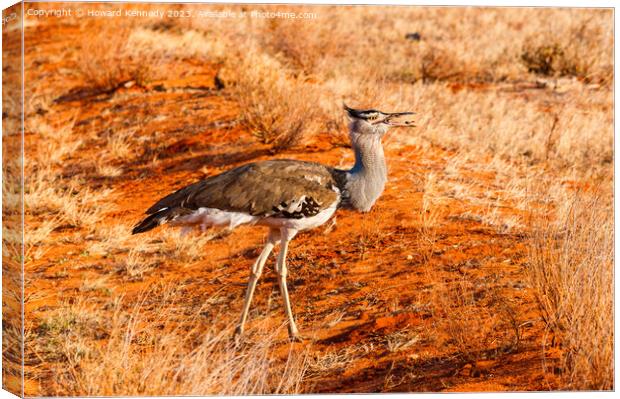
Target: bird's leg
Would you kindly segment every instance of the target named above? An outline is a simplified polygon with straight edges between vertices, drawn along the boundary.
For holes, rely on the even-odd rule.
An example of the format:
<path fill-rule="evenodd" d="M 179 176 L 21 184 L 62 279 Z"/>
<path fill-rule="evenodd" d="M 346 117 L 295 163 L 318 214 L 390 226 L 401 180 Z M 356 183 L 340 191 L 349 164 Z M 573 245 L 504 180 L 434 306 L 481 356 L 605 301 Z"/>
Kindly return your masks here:
<path fill-rule="evenodd" d="M 276 269 L 278 276 L 278 281 L 281 293 L 283 297 L 285 309 L 289 322 L 289 336 L 294 339 L 299 338 L 299 334 L 292 312 L 286 281 L 287 273 L 286 260 L 289 238 L 283 235 L 281 242 L 281 248 L 277 260 Z"/>
<path fill-rule="evenodd" d="M 247 319 L 251 301 L 257 282 L 261 275 L 264 266 L 275 244 L 277 239 L 273 232 L 271 232 L 265 245 L 261 253 L 254 263 L 251 269 L 251 273 L 245 296 L 243 308 L 240 321 L 235 331 L 235 335 L 239 335 L 243 333 L 244 329 L 244 325 Z"/>

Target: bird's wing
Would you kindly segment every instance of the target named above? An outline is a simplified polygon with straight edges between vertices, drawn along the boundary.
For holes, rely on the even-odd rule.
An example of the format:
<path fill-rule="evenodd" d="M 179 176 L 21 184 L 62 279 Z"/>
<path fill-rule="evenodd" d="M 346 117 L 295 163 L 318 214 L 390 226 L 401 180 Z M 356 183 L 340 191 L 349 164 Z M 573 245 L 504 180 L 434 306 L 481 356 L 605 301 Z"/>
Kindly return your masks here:
<path fill-rule="evenodd" d="M 336 182 L 327 167 L 314 163 L 286 160 L 276 160 L 248 164 L 209 178 L 183 188 L 160 200 L 146 212 L 150 214 L 166 208 L 180 207 L 190 209 L 197 209 L 203 207 L 230 211 L 247 213 L 254 216 L 296 218 L 313 216 L 335 203 L 339 198 Z"/>

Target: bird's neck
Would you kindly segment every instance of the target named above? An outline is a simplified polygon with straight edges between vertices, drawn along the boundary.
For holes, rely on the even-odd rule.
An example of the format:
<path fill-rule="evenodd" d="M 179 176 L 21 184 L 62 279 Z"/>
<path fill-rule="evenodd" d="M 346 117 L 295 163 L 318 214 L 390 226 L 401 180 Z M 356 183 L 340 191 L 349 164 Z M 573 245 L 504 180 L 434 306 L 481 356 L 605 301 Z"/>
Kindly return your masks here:
<path fill-rule="evenodd" d="M 356 126 L 352 124 L 350 134 L 352 146 L 355 154 L 355 164 L 348 174 L 347 189 L 351 205 L 358 210 L 363 211 L 369 211 L 383 191 L 387 180 L 387 168 L 383 149 L 381 141 L 382 133 L 376 134 L 363 134 L 356 130 Z"/>

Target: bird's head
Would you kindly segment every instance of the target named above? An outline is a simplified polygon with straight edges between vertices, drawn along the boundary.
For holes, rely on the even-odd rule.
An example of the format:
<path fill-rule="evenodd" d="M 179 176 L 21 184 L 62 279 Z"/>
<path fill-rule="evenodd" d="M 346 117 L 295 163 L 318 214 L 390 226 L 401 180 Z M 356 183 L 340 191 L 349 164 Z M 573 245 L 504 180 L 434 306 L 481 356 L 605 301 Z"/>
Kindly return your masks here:
<path fill-rule="evenodd" d="M 413 112 L 406 112 L 388 113 L 372 109 L 363 110 L 350 108 L 344 103 L 344 108 L 351 122 L 355 126 L 355 130 L 360 133 L 377 134 L 383 134 L 391 127 L 395 126 L 414 127 Z"/>

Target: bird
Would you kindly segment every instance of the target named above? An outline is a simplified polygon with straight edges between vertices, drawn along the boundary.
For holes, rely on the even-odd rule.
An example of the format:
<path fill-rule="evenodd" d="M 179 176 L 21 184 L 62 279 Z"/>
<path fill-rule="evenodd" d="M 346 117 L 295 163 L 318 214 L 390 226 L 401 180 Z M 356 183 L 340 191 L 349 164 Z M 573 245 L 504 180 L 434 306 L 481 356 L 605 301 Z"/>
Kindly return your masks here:
<path fill-rule="evenodd" d="M 134 226 L 132 234 L 144 233 L 161 225 L 179 226 L 185 229 L 217 227 L 227 227 L 231 229 L 244 224 L 265 226 L 269 229 L 264 247 L 251 267 L 240 319 L 235 329 L 234 336 L 239 338 L 243 334 L 255 288 L 268 258 L 276 245 L 280 245 L 275 267 L 279 287 L 288 321 L 289 339 L 298 341 L 303 340 L 294 319 L 286 281 L 287 277 L 286 261 L 289 243 L 299 232 L 316 228 L 327 222 L 339 208 L 348 208 L 364 213 L 370 210 L 383 192 L 388 178 L 387 167 L 382 144 L 382 139 L 390 127 L 414 127 L 413 112 L 384 112 L 374 109 L 355 109 L 343 104 L 349 123 L 349 137 L 356 161 L 350 169 L 340 169 L 319 163 L 300 160 L 278 159 L 259 161 L 245 164 L 186 186 L 162 198 L 145 211 L 148 216 Z"/>

